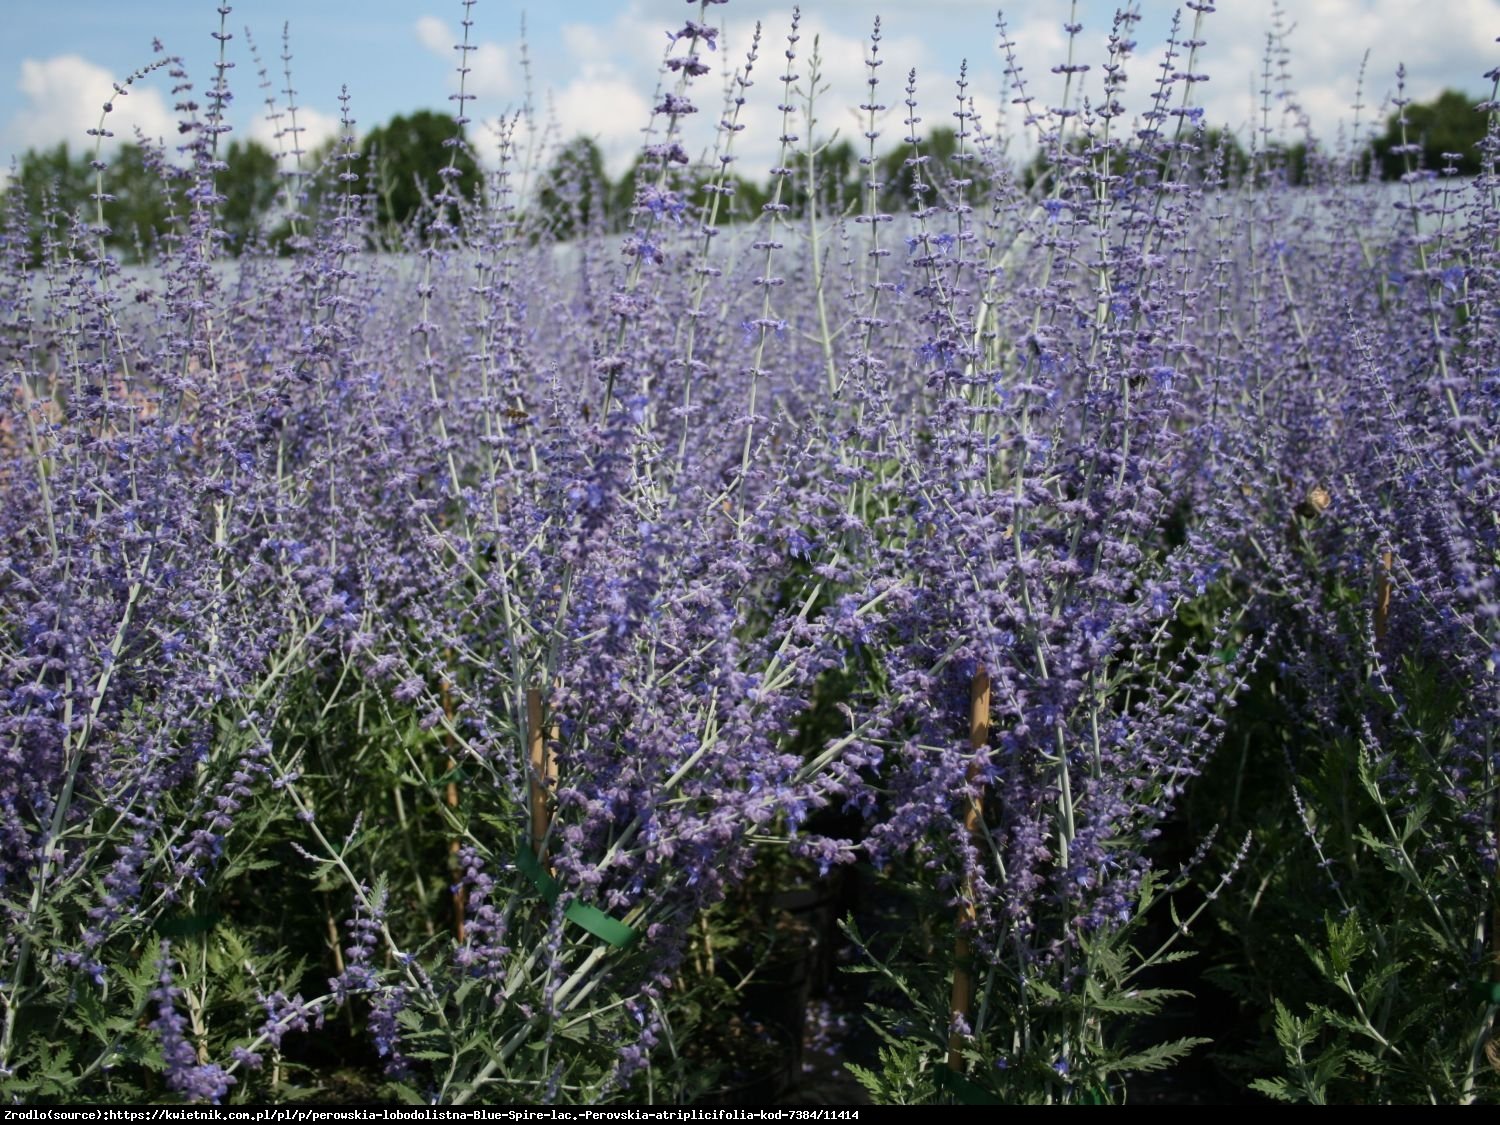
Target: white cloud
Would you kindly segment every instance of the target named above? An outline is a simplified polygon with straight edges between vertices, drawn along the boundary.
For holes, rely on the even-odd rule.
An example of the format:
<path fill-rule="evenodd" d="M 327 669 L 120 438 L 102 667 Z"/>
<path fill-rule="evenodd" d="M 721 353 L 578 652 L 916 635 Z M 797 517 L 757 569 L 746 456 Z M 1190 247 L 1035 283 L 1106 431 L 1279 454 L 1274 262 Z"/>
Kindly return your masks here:
<path fill-rule="evenodd" d="M 1500 0 L 1323 0 L 1286 6 L 1291 89 L 1317 136 L 1328 145 L 1348 136 L 1361 59 L 1371 50 L 1363 93 L 1362 130 L 1380 126 L 1388 110 L 1397 62 L 1407 63 L 1407 96 L 1426 101 L 1449 85 L 1482 94 L 1489 86 L 1479 77 L 1498 61 L 1493 39 L 1500 31 Z M 579 133 L 599 141 L 612 176 L 627 168 L 643 140 L 670 18 L 658 4 L 631 0 L 606 20 L 566 24 L 538 59 L 536 104 L 544 123 L 550 114 L 561 142 Z M 921 4 L 897 5 L 882 25 L 878 152 L 902 142 L 906 74 L 916 67 L 922 131 L 951 125 L 959 60 L 969 59 L 969 90 L 990 132 L 998 121 L 1017 158 L 1028 159 L 1035 142 L 1004 78 L 1006 65 L 991 9 L 978 0 L 924 0 Z M 726 76 L 743 65 L 757 18 L 763 27 L 758 59 L 734 144 L 740 173 L 760 181 L 777 159 L 790 0 L 739 0 L 725 12 L 718 51 L 704 56 L 714 71 L 693 82 L 690 95 L 700 111 L 687 120 L 684 143 L 695 156 L 714 142 Z M 1270 4 L 1233 0 L 1206 15 L 1193 71 L 1211 78 L 1192 87 L 1193 104 L 1205 108 L 1207 124 L 1228 126 L 1246 144 L 1259 121 L 1263 62 L 1272 16 Z M 871 7 L 867 0 L 824 0 L 804 11 L 794 69 L 805 89 L 815 39 L 823 62 L 813 139 L 826 139 L 834 130 L 863 149 L 867 118 L 856 107 L 865 100 Z M 1012 0 L 1006 5 L 1007 27 L 1036 113 L 1059 107 L 1066 79 L 1054 69 L 1068 60 L 1067 8 L 1051 0 Z M 1117 0 L 1081 0 L 1074 62 L 1091 68 L 1071 85 L 1072 107 L 1102 101 L 1107 38 Z M 1130 116 L 1146 112 L 1158 80 L 1172 5 L 1144 4 L 1123 101 Z M 517 91 L 498 82 L 484 88 L 501 99 L 475 108 L 489 119 L 515 104 Z M 418 35 L 433 51 L 453 41 L 446 25 L 430 16 Z M 475 68 L 481 77 L 517 56 L 512 48 L 496 46 L 496 66 Z M 795 95 L 790 132 L 804 135 L 800 95 Z M 1273 98 L 1271 127 L 1283 129 L 1282 101 Z M 1178 39 L 1193 38 L 1191 10 Z M 1176 83 L 1171 104 L 1178 105 L 1184 84 Z"/>
<path fill-rule="evenodd" d="M 98 127 L 104 103 L 112 103 L 113 111 L 107 115 L 105 127 L 115 135 L 108 145 L 133 140 L 137 129 L 151 141 L 177 136 L 177 124 L 160 91 L 151 85 L 151 77 L 131 84 L 126 95 L 115 94 L 113 85 L 118 79 L 107 70 L 74 53 L 42 59 L 23 59 L 18 87 L 26 102 L 0 132 L 4 147 L 17 153 L 30 148 L 47 148 L 65 140 L 73 151 L 91 151 L 94 140 L 86 131 Z"/>
<path fill-rule="evenodd" d="M 300 147 L 304 153 L 311 153 L 329 139 L 339 134 L 339 117 L 307 107 L 298 107 L 296 115 L 296 123 L 299 130 Z M 274 153 L 289 153 L 292 148 L 291 137 L 287 134 L 278 140 L 276 134 L 278 129 L 287 130 L 291 125 L 290 117 L 284 110 L 279 122 L 273 123 L 264 116 L 258 116 L 249 129 L 249 137 Z"/>
<path fill-rule="evenodd" d="M 574 23 L 564 25 L 561 31 L 563 43 L 573 62 L 588 72 L 596 72 L 601 69 L 613 69 L 613 58 L 614 50 L 608 28 L 596 25 Z"/>
<path fill-rule="evenodd" d="M 515 88 L 514 71 L 509 49 L 502 45 L 489 41 L 483 41 L 470 55 L 468 85 L 471 92 L 481 97 L 505 97 L 513 93 Z"/>
<path fill-rule="evenodd" d="M 562 140 L 579 134 L 599 142 L 611 175 L 618 175 L 631 165 L 643 142 L 642 131 L 651 119 L 651 92 L 658 87 L 658 67 L 668 44 L 664 27 L 632 5 L 607 24 L 571 24 L 562 29 L 566 71 L 574 77 L 549 91 L 549 102 Z M 824 20 L 803 16 L 794 69 L 799 87 L 806 88 L 815 37 L 821 61 L 820 85 L 829 87 L 815 102 L 815 136 L 823 140 L 835 133 L 862 145 L 866 121 L 855 107 L 864 100 L 866 41 L 831 28 Z M 739 122 L 745 127 L 734 142 L 738 170 L 750 179 L 763 180 L 777 159 L 782 129 L 779 109 L 791 12 L 790 7 L 763 13 L 759 56 Z M 723 92 L 729 75 L 743 68 L 754 35 L 754 19 L 729 20 L 714 51 L 701 53 L 713 71 L 695 80 L 689 94 L 699 111 L 685 121 L 684 144 L 693 155 L 709 151 L 724 110 Z M 901 106 L 906 66 L 927 66 L 931 55 L 918 35 L 887 36 L 881 47 L 882 101 L 890 107 L 880 116 L 881 150 L 905 136 Z M 793 116 L 792 133 L 806 132 L 800 108 Z M 941 96 L 934 77 L 933 105 L 951 89 L 945 77 Z"/>
<path fill-rule="evenodd" d="M 871 115 L 857 107 L 868 103 L 870 39 L 850 28 L 834 29 L 822 15 L 803 14 L 790 72 L 795 75 L 788 132 L 798 137 L 792 149 L 838 137 L 864 153 Z M 925 130 L 950 123 L 952 76 L 937 71 L 928 44 L 920 37 L 892 27 L 888 20 L 883 25 L 876 72 L 880 81 L 877 104 L 887 107 L 875 114 L 876 150 L 881 153 L 900 144 L 906 135 L 905 87 L 910 69 L 918 72 L 919 129 Z M 739 122 L 746 127 L 735 139 L 736 170 L 751 180 L 763 181 L 779 159 L 783 96 L 792 16 L 791 9 L 774 9 L 760 16 L 761 39 L 746 105 L 740 109 Z M 729 22 L 721 39 L 718 64 L 740 69 L 753 40 L 755 20 L 743 19 Z M 720 119 L 720 102 L 714 77 L 704 75 L 694 93 L 704 111 L 693 135 L 704 146 L 712 141 L 712 128 Z M 818 55 L 818 88 L 812 106 L 814 121 L 809 138 L 804 104 L 812 82 L 813 51 Z"/>
<path fill-rule="evenodd" d="M 576 79 L 554 93 L 551 100 L 562 141 L 581 135 L 594 139 L 599 145 L 609 172 L 615 176 L 625 170 L 633 160 L 641 143 L 641 130 L 650 117 L 651 103 L 635 84 L 623 77 L 590 77 Z"/>
<path fill-rule="evenodd" d="M 446 53 L 451 51 L 454 41 L 452 35 L 444 21 L 430 15 L 420 17 L 415 23 L 414 27 L 419 41 L 426 50 L 446 58 Z"/>
<path fill-rule="evenodd" d="M 599 143 L 609 174 L 617 177 L 631 165 L 644 141 L 643 130 L 651 122 L 652 94 L 660 84 L 659 66 L 668 42 L 660 12 L 650 13 L 634 2 L 605 23 L 571 23 L 560 29 L 560 52 L 541 73 L 537 98 L 542 125 L 554 128 L 558 143 L 582 134 Z M 867 40 L 832 27 L 827 19 L 804 15 L 794 71 L 805 88 L 815 36 L 822 62 L 820 84 L 830 87 L 817 101 L 815 134 L 821 141 L 835 133 L 862 146 L 866 120 L 855 107 L 865 99 Z M 780 6 L 761 14 L 763 32 L 751 87 L 738 121 L 745 127 L 734 142 L 738 172 L 761 181 L 777 160 L 782 127 L 778 109 L 792 9 Z M 906 68 L 915 65 L 927 71 L 928 128 L 950 123 L 952 76 L 938 72 L 915 19 L 895 33 L 888 30 L 881 46 L 882 101 L 890 108 L 880 115 L 878 147 L 883 151 L 905 136 L 902 102 Z M 742 68 L 753 37 L 755 19 L 729 20 L 714 51 L 701 54 L 713 71 L 693 81 L 689 96 L 699 111 L 685 120 L 684 145 L 694 156 L 710 151 L 725 106 L 724 91 L 730 75 Z M 446 41 L 437 28 L 423 31 L 424 43 Z M 806 132 L 800 107 L 793 116 L 792 133 Z M 517 146 L 524 151 L 529 137 L 524 125 L 516 131 Z M 493 123 L 498 106 L 481 106 L 486 119 Z M 547 75 L 567 75 L 562 81 L 547 83 Z"/>
<path fill-rule="evenodd" d="M 1360 132 L 1381 127 L 1396 91 L 1396 67 L 1403 62 L 1407 69 L 1407 97 L 1429 101 L 1448 86 L 1475 92 L 1489 88 L 1480 75 L 1496 64 L 1494 37 L 1500 34 L 1500 3 L 1495 0 L 1445 0 L 1438 6 L 1427 0 L 1321 0 L 1290 7 L 1284 39 L 1289 91 L 1317 137 L 1327 145 L 1351 138 L 1356 97 L 1361 99 Z M 1208 40 L 1199 69 L 1212 77 L 1197 93 L 1210 121 L 1241 127 L 1243 137 L 1261 124 L 1267 33 L 1273 31 L 1270 12 L 1255 4 L 1223 4 L 1207 19 L 1204 37 Z M 1294 117 L 1281 113 L 1279 59 L 1272 64 L 1271 128 L 1294 127 Z M 1362 66 L 1364 79 L 1362 95 L 1358 85 Z"/>
<path fill-rule="evenodd" d="M 468 59 L 469 73 L 465 81 L 467 91 L 478 97 L 508 97 L 515 89 L 514 68 L 509 47 L 493 41 L 483 40 L 472 44 Z M 457 68 L 460 54 L 456 46 L 461 40 L 443 20 L 429 15 L 421 17 L 413 24 L 416 36 L 421 46 L 431 54 Z M 449 83 L 456 91 L 458 83 L 456 68 Z"/>

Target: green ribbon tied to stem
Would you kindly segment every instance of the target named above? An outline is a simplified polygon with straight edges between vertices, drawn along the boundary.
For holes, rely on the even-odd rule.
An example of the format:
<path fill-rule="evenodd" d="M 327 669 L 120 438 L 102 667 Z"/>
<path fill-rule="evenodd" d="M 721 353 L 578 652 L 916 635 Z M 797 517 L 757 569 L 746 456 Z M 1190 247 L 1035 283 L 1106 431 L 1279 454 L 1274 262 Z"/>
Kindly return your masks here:
<path fill-rule="evenodd" d="M 217 925 L 221 918 L 220 914 L 213 912 L 200 914 L 186 914 L 157 919 L 153 924 L 153 928 L 162 937 L 171 939 L 193 937 L 208 933 Z"/>
<path fill-rule="evenodd" d="M 1474 983 L 1471 987 L 1475 996 L 1487 1005 L 1500 1005 L 1500 981 L 1482 980 Z"/>
<path fill-rule="evenodd" d="M 614 947 L 622 949 L 629 947 L 638 937 L 637 931 L 627 924 L 609 916 L 596 907 L 574 900 L 565 911 L 564 917 Z M 544 867 L 529 845 L 523 844 L 517 856 L 517 867 L 531 882 L 549 904 L 555 904 L 561 893 L 561 885 Z"/>
<path fill-rule="evenodd" d="M 957 1102 L 964 1105 L 1000 1105 L 1005 1104 L 1001 1098 L 946 1065 L 936 1068 L 935 1078 L 938 1089 L 949 1095 Z M 1104 1105 L 1109 1103 L 1103 1090 L 1095 1087 L 1086 1087 L 1077 1093 L 1076 1104 L 1093 1105 Z"/>
<path fill-rule="evenodd" d="M 938 1066 L 935 1075 L 936 1084 L 940 1090 L 949 1094 L 960 1104 L 971 1105 L 1004 1105 L 1000 1098 L 957 1072 L 947 1065 Z"/>

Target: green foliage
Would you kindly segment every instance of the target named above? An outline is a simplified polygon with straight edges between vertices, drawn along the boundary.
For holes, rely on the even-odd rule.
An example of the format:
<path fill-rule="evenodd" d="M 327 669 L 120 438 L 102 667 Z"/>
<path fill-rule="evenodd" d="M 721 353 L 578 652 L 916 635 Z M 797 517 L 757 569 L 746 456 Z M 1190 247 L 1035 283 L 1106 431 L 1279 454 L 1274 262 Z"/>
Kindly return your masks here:
<path fill-rule="evenodd" d="M 218 174 L 216 186 L 224 199 L 221 210 L 221 225 L 231 252 L 239 253 L 247 247 L 272 210 L 280 189 L 278 164 L 274 155 L 254 141 L 231 141 L 225 155 L 226 168 Z"/>
<path fill-rule="evenodd" d="M 810 201 L 815 199 L 818 214 L 824 216 L 857 212 L 861 209 L 869 173 L 862 166 L 854 145 L 848 140 L 831 140 L 808 151 L 797 151 L 788 163 L 793 172 L 782 190 L 782 202 L 792 208 L 791 214 L 805 214 Z M 768 196 L 775 184 L 769 184 L 767 191 Z"/>
<path fill-rule="evenodd" d="M 88 155 L 72 156 L 65 143 L 44 152 L 28 151 L 20 162 L 18 174 L 7 190 L 20 196 L 26 210 L 32 260 L 40 260 L 45 234 L 57 244 L 67 246 L 71 235 L 79 235 L 99 222 L 101 205 L 103 221 L 110 228 L 105 243 L 128 258 L 144 260 L 158 248 L 182 202 L 180 173 L 138 145 L 124 144 L 106 162 L 102 173 L 96 173 Z M 94 198 L 102 189 L 103 201 Z"/>
<path fill-rule="evenodd" d="M 854 971 L 875 976 L 877 1000 L 869 1006 L 870 1023 L 884 1041 L 877 1068 L 851 1068 L 876 1102 L 896 1104 L 1106 1104 L 1126 1101 L 1130 1076 L 1172 1068 L 1208 1039 L 1188 1036 L 1152 1042 L 1146 1030 L 1164 1006 L 1185 993 L 1147 983 L 1156 970 L 1192 955 L 1174 947 L 1202 913 L 1202 905 L 1185 917 L 1178 914 L 1171 900 L 1188 885 L 1185 875 L 1167 884 L 1148 876 L 1132 922 L 1082 938 L 1075 958 L 1022 964 L 1000 953 L 988 959 L 976 957 L 978 1007 L 974 1034 L 962 1040 L 963 1073 L 955 1075 L 948 1067 L 954 929 L 935 900 L 918 907 L 925 924 L 919 934 L 884 952 L 865 939 L 851 922 L 844 927 L 863 958 Z M 1163 908 L 1171 915 L 1171 931 L 1153 939 L 1146 919 Z"/>
<path fill-rule="evenodd" d="M 1489 114 L 1475 110 L 1474 100 L 1463 92 L 1447 89 L 1431 102 L 1410 104 L 1389 116 L 1384 134 L 1373 145 L 1383 179 L 1398 179 L 1407 172 L 1418 167 L 1437 172 L 1453 162 L 1460 175 L 1476 175 L 1480 170 L 1479 143 L 1485 138 Z M 1398 150 L 1404 145 L 1420 146 L 1420 154 L 1404 153 Z M 1459 154 L 1456 161 L 1447 160 L 1445 153 Z"/>
<path fill-rule="evenodd" d="M 1244 883 L 1254 894 L 1224 897 L 1213 905 L 1221 933 L 1209 979 L 1239 1001 L 1244 1017 L 1226 1061 L 1256 1091 L 1278 1100 L 1320 1104 L 1493 1101 L 1500 1093 L 1500 1076 L 1484 1057 L 1495 1008 L 1473 990 L 1486 975 L 1484 950 L 1476 940 L 1496 902 L 1495 882 L 1474 845 L 1469 802 L 1443 762 L 1468 705 L 1465 687 L 1413 654 L 1349 679 L 1336 702 L 1322 701 L 1321 722 L 1310 722 L 1307 702 L 1295 683 L 1267 674 L 1257 678 L 1225 739 L 1229 749 L 1197 795 L 1197 815 L 1253 830 L 1259 845 L 1247 859 Z M 1361 636 L 1369 592 L 1329 577 L 1326 592 L 1347 636 Z M 1305 527 L 1296 534 L 1310 564 L 1317 562 L 1316 542 Z"/>
<path fill-rule="evenodd" d="M 105 191 L 113 197 L 104 207 L 105 220 L 110 228 L 110 243 L 127 251 L 128 256 L 140 261 L 151 261 L 165 248 L 164 241 L 178 229 L 179 221 L 185 214 L 185 191 L 187 181 L 182 170 L 167 164 L 162 156 L 136 145 L 124 145 L 114 156 L 104 174 Z"/>
<path fill-rule="evenodd" d="M 763 206 L 770 198 L 768 188 L 731 172 L 724 180 L 725 194 L 718 195 L 716 223 L 755 221 L 761 215 Z M 608 187 L 609 223 L 612 229 L 624 229 L 631 222 L 641 176 L 649 177 L 646 182 L 654 183 L 658 171 L 655 162 L 641 155 L 621 178 Z M 700 166 L 679 174 L 677 189 L 689 206 L 684 218 L 689 220 L 696 216 L 706 217 L 715 204 L 715 194 L 709 190 L 717 181 L 717 172 L 712 168 Z"/>
<path fill-rule="evenodd" d="M 366 172 L 372 177 L 377 204 L 377 221 L 388 231 L 406 228 L 444 187 L 440 171 L 451 165 L 460 172 L 451 189 L 463 199 L 474 199 L 482 181 L 478 166 L 466 143 L 450 144 L 465 141 L 464 132 L 451 116 L 423 109 L 408 115 L 399 115 L 370 131 L 359 146 Z"/>
<path fill-rule="evenodd" d="M 1251 161 L 1235 134 L 1217 127 L 1208 127 L 1189 131 L 1154 160 L 1144 162 L 1138 153 L 1118 147 L 1105 148 L 1102 142 L 1091 139 L 1073 138 L 1064 146 L 1066 157 L 1060 160 L 1054 151 L 1039 150 L 1021 174 L 1023 182 L 1031 190 L 1053 191 L 1058 175 L 1054 164 L 1064 165 L 1061 174 L 1065 185 L 1069 167 L 1084 168 L 1093 165 L 1106 167 L 1110 176 L 1186 182 L 1224 181 L 1233 185 L 1242 182 L 1250 171 Z M 1288 183 L 1302 183 L 1300 175 L 1288 170 Z M 1274 166 L 1283 167 L 1282 157 L 1273 159 Z"/>
<path fill-rule="evenodd" d="M 64 143 L 49 151 L 27 151 L 6 193 L 22 201 L 27 218 L 32 260 L 40 260 L 44 231 L 64 244 L 75 219 L 90 227 L 98 218 L 94 196 L 102 181 L 106 247 L 127 261 L 152 261 L 166 249 L 166 240 L 180 233 L 186 213 L 187 170 L 170 162 L 161 150 L 127 143 L 102 159 L 106 167 L 97 176 L 87 155 L 72 156 Z M 225 247 L 236 255 L 246 249 L 270 214 L 281 188 L 276 157 L 254 141 L 231 141 L 224 154 L 225 167 L 216 174 L 214 187 L 224 198 L 219 211 L 219 226 L 225 234 Z"/>
<path fill-rule="evenodd" d="M 1264 169 L 1275 179 L 1283 179 L 1288 186 L 1307 186 L 1314 171 L 1309 163 L 1310 153 L 1308 144 L 1303 140 L 1290 144 L 1272 144 L 1264 155 Z"/>
<path fill-rule="evenodd" d="M 873 1102 L 880 1105 L 923 1105 L 936 1104 L 941 1096 L 932 1050 L 917 1041 L 891 1037 L 876 1025 L 885 1041 L 878 1051 L 879 1067 L 874 1069 L 846 1063 L 846 1068 L 869 1093 Z"/>
<path fill-rule="evenodd" d="M 1328 1086 L 1343 1075 L 1345 1052 L 1339 1044 L 1328 1045 L 1314 1058 L 1308 1058 L 1308 1052 L 1320 1040 L 1325 1024 L 1322 1014 L 1314 1012 L 1308 1019 L 1297 1018 L 1281 1001 L 1275 1000 L 1275 1033 L 1277 1042 L 1285 1054 L 1288 1073 L 1286 1077 L 1260 1078 L 1251 1082 L 1251 1088 L 1277 1101 L 1292 1103 L 1328 1105 Z"/>
<path fill-rule="evenodd" d="M 537 198 L 537 207 L 542 217 L 542 230 L 557 240 L 571 239 L 610 219 L 606 212 L 610 196 L 610 184 L 604 168 L 602 152 L 592 138 L 578 136 L 561 147 L 543 176 Z"/>
<path fill-rule="evenodd" d="M 723 186 L 731 193 L 720 198 L 719 213 L 720 221 L 741 222 L 752 222 L 762 215 L 764 206 L 770 201 L 770 194 L 766 187 L 738 175 L 730 175 Z M 712 182 L 711 177 L 704 176 L 692 187 L 692 200 L 705 209 L 712 207 L 705 188 Z"/>
<path fill-rule="evenodd" d="M 878 162 L 882 185 L 879 208 L 882 212 L 893 214 L 938 206 L 950 201 L 954 193 L 952 180 L 968 180 L 963 190 L 966 198 L 971 201 L 983 198 L 989 187 L 990 166 L 971 150 L 961 154 L 957 132 L 952 128 L 940 127 L 921 137 L 916 151 L 909 145 L 894 149 Z M 924 190 L 916 190 L 919 182 Z"/>
<path fill-rule="evenodd" d="M 65 141 L 52 149 L 41 151 L 30 150 L 22 158 L 16 173 L 5 190 L 8 197 L 21 197 L 25 204 L 32 260 L 40 259 L 44 232 L 50 228 L 53 239 L 64 236 L 63 224 L 58 221 L 72 216 L 87 203 L 94 184 L 94 177 L 86 157 L 73 157 Z"/>
<path fill-rule="evenodd" d="M 120 845 L 112 835 L 116 814 L 106 806 L 91 820 L 65 833 L 65 845 L 87 859 L 61 874 L 26 936 L 40 952 L 24 977 L 6 991 L 19 1014 L 9 1072 L 0 1076 L 0 1099 L 28 1102 L 174 1102 L 182 1100 L 163 1085 L 160 1034 L 153 1025 L 162 1013 L 158 991 L 164 966 L 181 994 L 176 1005 L 202 1058 L 224 1064 L 236 1080 L 229 1100 L 255 1103 L 282 1096 L 278 1064 L 258 1070 L 231 1062 L 233 1049 L 265 1050 L 263 997 L 279 990 L 288 994 L 318 983 L 311 966 L 321 939 L 291 931 L 288 914 L 265 911 L 264 874 L 294 822 L 284 804 L 263 793 L 241 810 L 236 831 L 227 837 L 221 865 L 200 881 L 173 876 L 173 858 L 164 840 L 142 866 L 142 883 L 163 890 L 113 928 L 102 945 L 88 937 L 96 923 L 91 913 L 103 896 L 100 884 Z M 223 721 L 200 776 L 217 781 L 235 770 L 248 741 L 232 722 Z M 202 822 L 204 801 L 190 788 L 158 797 L 185 827 Z M 283 881 L 286 906 L 295 902 L 295 877 Z"/>

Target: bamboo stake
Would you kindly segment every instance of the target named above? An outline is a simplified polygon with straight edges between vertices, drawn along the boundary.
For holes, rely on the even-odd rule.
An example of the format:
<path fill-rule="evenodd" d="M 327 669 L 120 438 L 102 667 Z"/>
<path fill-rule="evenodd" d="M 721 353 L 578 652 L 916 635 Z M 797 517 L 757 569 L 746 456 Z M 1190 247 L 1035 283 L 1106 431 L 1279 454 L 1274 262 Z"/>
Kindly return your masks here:
<path fill-rule="evenodd" d="M 1377 642 L 1383 642 L 1387 632 L 1392 590 L 1391 574 L 1393 563 L 1393 554 L 1389 549 L 1382 553 L 1380 568 L 1377 575 L 1376 601 L 1374 615 L 1374 629 Z"/>
<path fill-rule="evenodd" d="M 337 923 L 330 905 L 327 891 L 322 894 L 324 905 L 324 918 L 328 945 L 331 950 L 336 972 L 341 977 L 346 968 Z"/>
<path fill-rule="evenodd" d="M 556 759 L 549 753 L 543 725 L 542 695 L 540 689 L 530 688 L 526 696 L 528 744 L 531 844 L 534 853 L 541 859 L 550 824 L 550 810 L 549 795 L 557 780 Z M 555 741 L 557 731 L 552 732 Z"/>
<path fill-rule="evenodd" d="M 982 761 L 981 752 L 988 744 L 991 694 L 989 674 L 982 666 L 976 670 L 971 686 L 970 725 L 970 747 L 975 752 L 966 773 L 969 795 L 965 799 L 964 826 L 966 837 L 972 841 L 977 840 L 983 815 L 983 796 L 976 788 L 980 780 Z M 958 928 L 954 951 L 954 968 L 950 1009 L 952 1022 L 967 1020 L 974 993 L 974 978 L 970 964 L 972 949 L 970 934 L 977 922 L 972 874 L 966 874 L 963 884 L 962 900 L 957 917 Z M 963 1036 L 955 1029 L 950 1032 L 947 1066 L 953 1071 L 962 1072 Z"/>
<path fill-rule="evenodd" d="M 441 701 L 447 722 L 444 737 L 447 754 L 446 771 L 449 777 L 445 792 L 445 801 L 448 807 L 456 812 L 459 806 L 459 793 L 456 776 L 457 762 L 452 734 L 454 711 L 449 680 L 445 676 L 441 683 Z M 461 877 L 459 855 L 461 848 L 461 841 L 456 836 L 449 842 L 450 864 L 455 874 L 452 893 L 454 914 L 454 926 L 456 941 L 461 944 L 465 939 L 465 920 L 466 896 Z"/>

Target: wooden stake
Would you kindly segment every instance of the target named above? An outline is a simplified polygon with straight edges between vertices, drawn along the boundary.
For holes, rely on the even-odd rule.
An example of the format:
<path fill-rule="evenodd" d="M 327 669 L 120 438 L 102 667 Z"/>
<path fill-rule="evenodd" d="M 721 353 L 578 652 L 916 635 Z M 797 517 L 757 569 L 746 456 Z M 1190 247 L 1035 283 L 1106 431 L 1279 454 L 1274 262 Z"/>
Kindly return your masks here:
<path fill-rule="evenodd" d="M 345 971 L 346 967 L 337 924 L 329 902 L 329 894 L 325 891 L 322 896 L 324 903 L 324 915 L 327 934 L 327 941 L 333 957 L 336 973 L 341 976 Z"/>
<path fill-rule="evenodd" d="M 546 735 L 543 729 L 542 695 L 540 689 L 530 688 L 526 695 L 528 747 L 531 842 L 533 852 L 541 859 L 550 823 L 550 793 L 557 779 L 556 761 L 549 752 Z"/>
<path fill-rule="evenodd" d="M 449 680 L 445 676 L 441 683 L 441 701 L 448 724 L 443 737 L 448 754 L 446 768 L 449 778 L 445 791 L 445 800 L 450 810 L 457 810 L 459 805 L 459 793 L 456 777 L 457 762 L 451 730 L 454 713 Z M 461 944 L 465 938 L 465 917 L 466 897 L 459 870 L 460 840 L 456 837 L 450 841 L 450 862 L 455 874 L 452 893 L 454 914 L 454 927 L 456 940 Z"/>
<path fill-rule="evenodd" d="M 970 726 L 970 745 L 974 755 L 966 772 L 969 794 L 965 799 L 964 824 L 966 838 L 977 842 L 983 815 L 983 795 L 977 791 L 982 769 L 981 751 L 988 745 L 991 694 L 990 679 L 982 665 L 976 672 L 971 685 Z M 954 969 L 950 1007 L 952 1020 L 967 1019 L 974 995 L 974 977 L 970 965 L 972 946 L 969 935 L 977 923 L 972 876 L 966 875 L 963 884 L 963 896 L 957 917 L 958 927 L 954 953 Z M 962 1072 L 963 1037 L 955 1030 L 950 1033 L 947 1066 L 957 1072 Z"/>
<path fill-rule="evenodd" d="M 1393 553 L 1388 550 L 1382 553 L 1380 568 L 1377 575 L 1376 601 L 1374 615 L 1374 629 L 1377 642 L 1383 642 L 1387 632 L 1392 590 L 1391 574 L 1393 563 Z"/>

